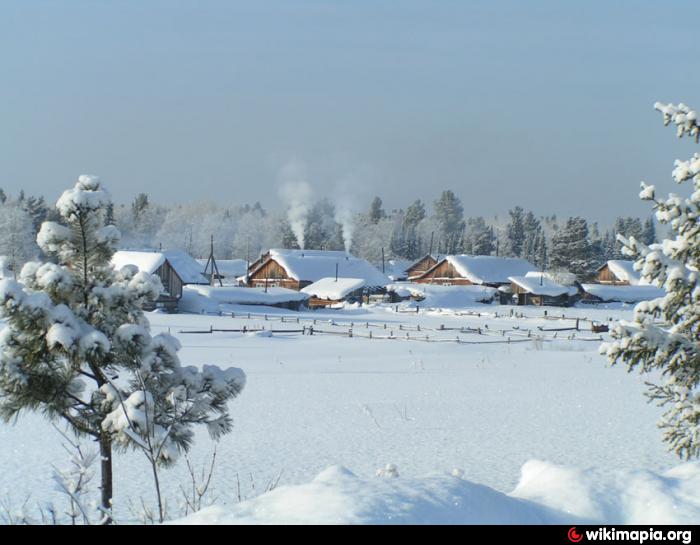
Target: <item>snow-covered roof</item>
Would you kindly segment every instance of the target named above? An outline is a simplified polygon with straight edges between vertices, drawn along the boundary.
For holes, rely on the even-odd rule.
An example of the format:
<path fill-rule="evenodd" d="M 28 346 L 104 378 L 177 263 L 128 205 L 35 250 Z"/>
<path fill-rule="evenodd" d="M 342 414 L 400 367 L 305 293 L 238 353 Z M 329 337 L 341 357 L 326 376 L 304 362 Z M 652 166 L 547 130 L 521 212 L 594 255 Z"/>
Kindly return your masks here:
<path fill-rule="evenodd" d="M 127 265 L 132 265 L 137 267 L 139 271 L 153 274 L 165 261 L 165 257 L 163 253 L 159 252 L 137 251 L 118 251 L 113 254 L 111 261 L 114 268 L 118 270 Z"/>
<path fill-rule="evenodd" d="M 582 289 L 587 293 L 604 301 L 615 301 L 633 303 L 654 299 L 665 295 L 665 290 L 652 285 L 621 285 L 599 284 L 582 284 Z"/>
<path fill-rule="evenodd" d="M 343 278 L 327 277 L 319 280 L 303 288 L 301 291 L 311 296 L 314 296 L 320 299 L 324 299 L 336 301 L 344 298 L 351 293 L 364 287 L 366 283 L 365 279 L 351 278 Z"/>
<path fill-rule="evenodd" d="M 423 307 L 442 308 L 463 308 L 481 302 L 490 302 L 497 293 L 497 289 L 478 285 L 446 286 L 435 284 L 409 283 L 396 283 L 388 285 L 386 290 L 399 294 L 408 292 L 413 296 L 424 299 L 422 303 Z"/>
<path fill-rule="evenodd" d="M 537 268 L 525 259 L 493 256 L 449 255 L 445 258 L 455 269 L 462 277 L 466 278 L 475 284 L 500 284 L 510 282 L 509 277 L 514 276 L 524 276 L 529 272 Z"/>
<path fill-rule="evenodd" d="M 230 279 L 235 279 L 245 275 L 247 271 L 247 262 L 242 259 L 216 259 L 216 264 L 220 275 L 225 278 Z M 197 261 L 201 266 L 202 272 L 207 264 L 208 259 L 197 259 Z"/>
<path fill-rule="evenodd" d="M 119 269 L 126 265 L 135 265 L 140 271 L 152 274 L 167 260 L 180 278 L 185 284 L 208 284 L 208 280 L 202 274 L 203 268 L 194 258 L 184 251 L 180 250 L 169 250 L 161 252 L 149 251 L 118 251 L 114 253 L 111 262 L 116 269 Z"/>
<path fill-rule="evenodd" d="M 189 292 L 195 292 L 220 304 L 276 304 L 294 301 L 303 301 L 309 298 L 308 294 L 297 291 L 279 287 L 268 287 L 267 291 L 263 288 L 256 288 L 225 286 L 223 287 L 218 286 L 190 285 L 184 289 Z"/>
<path fill-rule="evenodd" d="M 170 263 L 177 274 L 185 284 L 207 284 L 210 282 L 203 276 L 203 267 L 189 254 L 182 250 L 167 250 L 162 252 Z"/>
<path fill-rule="evenodd" d="M 554 281 L 546 273 L 530 271 L 523 276 L 511 276 L 510 280 L 524 290 L 534 295 L 548 296 L 555 297 L 567 294 L 570 295 L 577 293 L 577 288 L 570 286 L 565 286 Z"/>
<path fill-rule="evenodd" d="M 642 282 L 640 273 L 633 268 L 634 262 L 626 260 L 608 260 L 607 265 L 611 272 L 621 281 L 625 281 L 632 285 L 637 285 L 645 282 Z"/>
<path fill-rule="evenodd" d="M 368 262 L 343 251 L 272 249 L 270 249 L 269 257 L 273 259 L 286 270 L 290 277 L 298 280 L 315 282 L 326 277 L 335 277 L 337 263 L 338 266 L 338 278 L 344 278 L 363 279 L 368 287 L 384 286 L 389 283 L 389 279 Z"/>

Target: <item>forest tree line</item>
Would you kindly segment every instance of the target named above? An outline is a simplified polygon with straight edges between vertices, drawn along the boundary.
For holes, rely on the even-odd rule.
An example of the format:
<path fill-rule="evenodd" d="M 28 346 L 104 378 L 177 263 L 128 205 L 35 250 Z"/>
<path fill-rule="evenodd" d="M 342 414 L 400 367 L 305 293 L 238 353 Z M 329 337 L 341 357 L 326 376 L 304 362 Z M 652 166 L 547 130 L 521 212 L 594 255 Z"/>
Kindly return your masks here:
<path fill-rule="evenodd" d="M 536 216 L 533 212 L 516 205 L 501 217 L 466 217 L 460 199 L 451 190 L 444 190 L 430 207 L 418 199 L 404 209 L 387 210 L 380 197 L 374 197 L 365 211 L 353 212 L 350 241 L 345 240 L 343 225 L 337 221 L 336 205 L 327 197 L 310 204 L 304 223 L 304 247 L 311 249 L 342 250 L 349 247 L 351 253 L 379 265 L 383 259 L 415 260 L 429 253 L 442 255 L 449 254 L 494 255 L 525 258 L 542 270 L 569 271 L 584 280 L 608 259 L 624 259 L 616 234 L 632 236 L 648 245 L 656 241 L 656 228 L 653 218 L 617 217 L 611 225 L 603 227 L 582 217 Z M 156 203 L 145 193 L 140 193 L 128 204 L 112 206 L 107 210 L 107 221 L 115 224 L 122 233 L 121 248 L 136 249 L 183 249 L 195 257 L 207 258 L 212 234 L 216 259 L 241 259 L 254 260 L 266 249 L 275 247 L 298 248 L 299 244 L 284 210 L 268 210 L 259 203 L 231 206 L 208 202 L 166 205 Z M 40 196 L 28 196 L 23 191 L 13 198 L 0 189 L 0 252 L 15 270 L 41 254 L 35 239 L 42 222 L 56 218 L 56 210 Z"/>

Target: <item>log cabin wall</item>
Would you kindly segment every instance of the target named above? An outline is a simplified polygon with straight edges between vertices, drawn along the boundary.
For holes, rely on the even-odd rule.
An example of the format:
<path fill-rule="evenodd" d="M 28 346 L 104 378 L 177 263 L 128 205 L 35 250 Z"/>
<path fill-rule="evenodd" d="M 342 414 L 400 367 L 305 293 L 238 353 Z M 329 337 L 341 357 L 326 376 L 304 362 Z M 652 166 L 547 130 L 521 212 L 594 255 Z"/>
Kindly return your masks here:
<path fill-rule="evenodd" d="M 249 284 L 251 287 L 264 288 L 267 284 L 267 287 L 281 287 L 298 291 L 312 282 L 306 281 L 300 281 L 290 277 L 286 270 L 274 259 L 269 259 L 265 264 L 249 276 Z"/>
<path fill-rule="evenodd" d="M 626 281 L 620 280 L 610 269 L 608 265 L 606 264 L 599 270 L 598 275 L 598 282 L 602 284 L 607 284 L 626 285 L 630 284 Z"/>
<path fill-rule="evenodd" d="M 447 285 L 472 285 L 473 283 L 468 279 L 461 276 L 460 274 L 449 261 L 445 259 L 432 269 L 424 273 L 418 278 L 414 279 L 414 282 L 419 283 Z"/>
<path fill-rule="evenodd" d="M 406 270 L 407 277 L 410 279 L 417 277 L 421 275 L 434 266 L 438 262 L 431 256 L 425 256 Z"/>

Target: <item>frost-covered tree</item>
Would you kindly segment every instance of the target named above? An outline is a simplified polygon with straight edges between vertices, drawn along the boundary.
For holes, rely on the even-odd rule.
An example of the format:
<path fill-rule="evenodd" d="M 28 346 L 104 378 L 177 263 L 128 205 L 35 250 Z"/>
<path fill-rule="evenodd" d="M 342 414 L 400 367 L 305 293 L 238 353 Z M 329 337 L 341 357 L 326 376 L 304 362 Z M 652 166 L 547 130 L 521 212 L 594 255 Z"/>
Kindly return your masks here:
<path fill-rule="evenodd" d="M 104 213 L 110 199 L 95 176 L 79 176 L 75 187 L 64 192 L 56 204 L 63 223 L 44 222 L 37 237 L 40 248 L 57 263 L 28 262 L 21 270 L 20 282 L 6 279 L 0 281 L 0 315 L 7 323 L 0 331 L 0 417 L 9 421 L 24 411 L 37 411 L 53 421 L 63 421 L 79 436 L 92 438 L 99 443 L 101 464 L 101 506 L 105 522 L 111 521 L 112 495 L 112 447 L 131 447 L 149 452 L 155 464 L 168 465 L 176 460 L 179 452 L 187 451 L 193 442 L 193 424 L 204 424 L 214 439 L 230 431 L 232 426 L 226 403 L 243 389 L 245 375 L 238 369 L 222 369 L 205 365 L 201 371 L 194 367 L 183 367 L 178 358 L 179 341 L 167 334 L 150 335 L 148 322 L 141 309 L 144 302 L 158 296 L 161 288 L 159 279 L 128 266 L 116 271 L 109 263 L 120 235 L 115 226 L 103 224 Z"/>
<path fill-rule="evenodd" d="M 386 213 L 382 207 L 382 199 L 377 196 L 371 201 L 370 208 L 368 214 L 368 218 L 372 224 L 376 224 L 382 219 L 386 217 Z"/>
<path fill-rule="evenodd" d="M 558 230 L 552 239 L 552 246 L 549 266 L 555 270 L 565 270 L 575 274 L 580 279 L 584 279 L 595 270 L 595 261 L 592 259 L 588 237 L 588 228 L 586 220 L 580 217 L 570 217 L 563 228 Z"/>
<path fill-rule="evenodd" d="M 526 236 L 525 219 L 525 213 L 522 207 L 517 206 L 509 211 L 510 221 L 506 228 L 506 235 L 508 243 L 508 253 L 514 257 L 521 257 Z"/>
<path fill-rule="evenodd" d="M 459 198 L 450 190 L 444 190 L 434 204 L 434 218 L 439 228 L 439 242 L 438 247 L 445 253 L 455 253 L 461 242 L 464 229 L 463 212 L 463 207 Z"/>
<path fill-rule="evenodd" d="M 20 205 L 9 202 L 0 206 L 0 256 L 6 256 L 7 265 L 16 273 L 20 270 L 24 263 L 38 255 L 39 251 L 35 241 L 36 237 L 31 216 Z"/>
<path fill-rule="evenodd" d="M 699 457 L 700 451 L 700 262 L 700 154 L 696 153 L 687 161 L 676 160 L 672 175 L 676 183 L 692 182 L 692 191 L 688 199 L 672 193 L 665 199 L 656 197 L 654 187 L 642 182 L 641 200 L 653 201 L 657 220 L 669 227 L 673 237 L 648 246 L 634 237 L 619 237 L 626 255 L 636 257 L 635 267 L 645 280 L 665 289 L 665 296 L 651 301 L 639 303 L 635 308 L 634 321 L 621 323 L 612 330 L 613 341 L 603 345 L 601 349 L 613 364 L 624 363 L 630 371 L 637 369 L 642 373 L 654 373 L 658 377 L 655 382 L 648 382 L 648 396 L 666 408 L 659 425 L 664 432 L 664 439 L 675 453 L 683 458 Z M 682 104 L 677 105 L 656 103 L 655 108 L 663 114 L 664 124 L 675 123 L 679 137 L 687 135 L 698 141 L 700 134 L 696 112 Z"/>

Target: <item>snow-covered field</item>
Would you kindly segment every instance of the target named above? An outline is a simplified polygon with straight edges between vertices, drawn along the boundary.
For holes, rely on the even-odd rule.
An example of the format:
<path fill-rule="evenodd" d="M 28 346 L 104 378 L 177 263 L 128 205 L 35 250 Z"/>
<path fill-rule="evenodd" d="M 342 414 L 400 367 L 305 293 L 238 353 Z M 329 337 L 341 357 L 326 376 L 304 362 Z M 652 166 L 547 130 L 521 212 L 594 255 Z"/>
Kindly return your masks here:
<path fill-rule="evenodd" d="M 657 512 L 657 520 L 700 521 L 700 497 L 697 492 L 698 468 L 694 463 L 671 471 L 681 484 L 672 488 L 670 475 L 658 477 L 681 463 L 666 451 L 656 424 L 661 409 L 646 403 L 642 378 L 608 366 L 598 351 L 599 343 L 583 320 L 580 332 L 538 330 L 575 326 L 574 320 L 544 320 L 542 309 L 477 304 L 467 309 L 398 314 L 394 305 L 299 313 L 261 307 L 231 307 L 237 317 L 221 316 L 148 314 L 155 332 L 168 330 L 182 341 L 181 359 L 184 363 L 240 366 L 247 374 L 247 388 L 231 405 L 236 427 L 219 444 L 213 485 L 217 506 L 207 517 L 233 523 L 232 513 L 247 521 L 276 522 L 274 506 L 289 500 L 288 521 L 307 521 L 314 512 L 320 522 L 407 521 L 479 522 L 488 510 L 488 522 L 561 521 L 560 512 L 569 511 L 572 520 L 642 521 L 645 513 Z M 51 482 L 52 467 L 69 463 L 58 433 L 38 415 L 27 414 L 14 425 L 0 424 L 0 497 L 14 505 L 64 501 Z M 115 465 L 115 501 L 118 520 L 134 520 L 127 502 L 154 504 L 148 464 L 139 453 L 117 454 Z M 189 335 L 180 330 L 238 329 L 299 329 L 313 324 L 316 330 L 347 332 L 352 321 L 353 335 L 215 332 Z M 188 480 L 184 462 L 162 473 L 172 515 L 178 514 L 179 486 Z M 597 320 L 631 317 L 631 309 L 548 309 L 549 313 Z M 424 509 L 425 497 L 441 501 L 459 497 L 461 503 L 492 501 L 494 508 Z M 191 454 L 196 466 L 203 464 L 214 446 L 202 430 Z M 325 515 L 319 503 L 298 502 L 321 484 L 332 497 Z M 601 504 L 573 505 L 567 491 L 578 487 Z M 396 496 L 416 500 L 399 516 L 388 499 Z M 399 479 L 376 479 L 375 473 L 389 464 L 397 466 Z M 278 489 L 251 502 L 238 502 L 255 496 L 278 480 Z M 334 518 L 338 505 L 344 505 L 345 519 Z M 249 311 L 269 313 L 268 319 L 245 315 Z M 364 504 L 356 503 L 360 490 L 369 491 Z M 300 317 L 301 321 L 279 321 L 280 315 Z M 627 508 L 615 503 L 614 497 L 625 498 Z M 363 515 L 373 504 L 376 508 L 372 517 Z M 428 336 L 433 342 L 404 339 Z M 457 468 L 461 479 L 447 476 Z M 501 501 L 517 503 L 512 510 Z M 695 488 L 681 485 L 686 478 Z M 510 316 L 511 309 L 525 317 Z"/>

